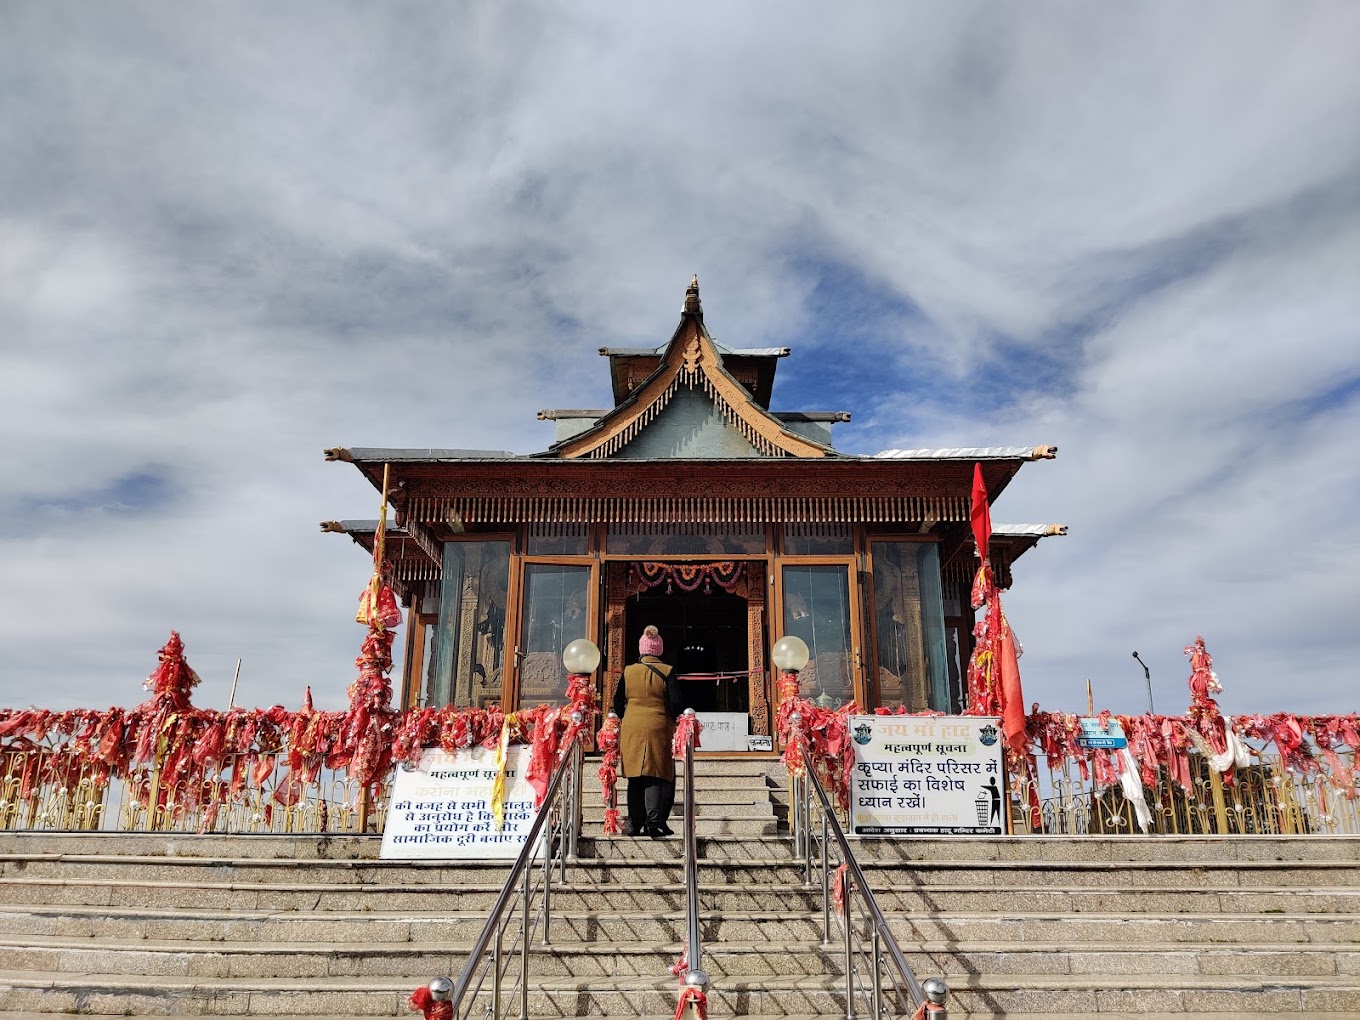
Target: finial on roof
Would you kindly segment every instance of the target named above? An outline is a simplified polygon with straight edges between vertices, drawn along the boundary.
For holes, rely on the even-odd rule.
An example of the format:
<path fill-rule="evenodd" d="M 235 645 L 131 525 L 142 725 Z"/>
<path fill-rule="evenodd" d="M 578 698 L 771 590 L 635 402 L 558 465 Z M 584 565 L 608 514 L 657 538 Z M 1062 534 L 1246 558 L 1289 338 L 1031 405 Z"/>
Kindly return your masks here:
<path fill-rule="evenodd" d="M 693 278 L 686 292 L 683 308 L 684 315 L 702 315 L 702 308 L 699 296 L 699 285 L 696 273 Z"/>

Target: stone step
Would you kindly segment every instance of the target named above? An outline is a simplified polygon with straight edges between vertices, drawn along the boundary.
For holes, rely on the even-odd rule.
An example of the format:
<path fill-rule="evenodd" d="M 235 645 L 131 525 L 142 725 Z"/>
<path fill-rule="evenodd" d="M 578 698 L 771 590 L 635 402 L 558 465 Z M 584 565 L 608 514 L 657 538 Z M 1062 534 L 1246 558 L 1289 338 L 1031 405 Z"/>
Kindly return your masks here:
<path fill-rule="evenodd" d="M 1037 864 L 1159 866 L 1180 871 L 1273 867 L 1279 871 L 1301 866 L 1347 873 L 1347 881 L 1360 882 L 1360 836 L 1336 837 L 1277 837 L 1265 838 L 1201 837 L 1193 840 L 1180 837 L 1082 837 L 1078 838 L 1028 837 L 962 837 L 940 838 L 856 838 L 851 841 L 858 860 L 963 866 L 998 865 L 1031 866 Z M 793 843 L 786 834 L 759 841 L 737 841 L 736 853 L 748 856 L 751 846 L 760 846 L 759 857 L 793 857 Z M 589 835 L 580 843 L 582 856 L 597 856 Z M 1276 839 L 1285 840 L 1276 848 Z"/>
<path fill-rule="evenodd" d="M 1331 864 L 1360 868 L 1360 837 L 1352 836 L 1191 837 L 1170 836 L 1002 837 L 920 837 L 908 839 L 856 838 L 856 855 L 861 861 L 878 860 L 1013 863 L 1093 863 L 1164 864 L 1175 868 L 1222 867 L 1246 864 L 1288 866 L 1295 863 L 1316 867 Z M 150 833 L 50 833 L 0 832 L 0 860 L 46 856 L 54 858 L 122 855 L 221 860 L 257 859 L 376 860 L 381 841 L 379 836 L 348 836 L 201 835 Z M 783 855 L 791 855 L 791 840 L 784 836 L 770 839 L 765 845 L 779 843 Z M 590 838 L 585 839 L 583 855 L 589 856 Z"/>
<path fill-rule="evenodd" d="M 99 1013 L 374 1016 L 404 1015 L 411 982 L 400 979 L 333 977 L 318 979 L 216 979 L 167 976 L 145 977 L 97 974 L 51 976 L 41 972 L 0 972 L 0 1010 Z M 1301 976 L 1265 979 L 1190 975 L 1130 975 L 1112 984 L 1108 977 L 1080 975 L 960 975 L 951 984 L 950 1015 L 997 1016 L 1046 1011 L 1068 1015 L 1150 1011 L 1175 1012 L 1195 1011 L 1247 1016 L 1269 1013 L 1336 1013 L 1352 1010 L 1360 998 L 1360 979 Z M 630 977 L 542 978 L 530 982 L 529 1008 L 531 1017 L 652 1016 L 673 1011 L 678 988 L 669 975 L 662 979 Z M 716 983 L 709 993 L 710 1015 L 845 1016 L 843 977 L 728 978 Z"/>
<path fill-rule="evenodd" d="M 752 818 L 773 819 L 773 808 L 768 799 L 760 800 L 743 799 L 718 803 L 695 803 L 695 818 L 700 822 L 717 819 L 728 820 Z M 594 824 L 602 823 L 604 810 L 602 806 L 583 805 L 582 812 L 583 823 Z M 677 802 L 673 811 L 672 819 L 684 818 L 683 806 Z M 627 817 L 626 807 L 621 804 L 620 813 L 623 818 Z"/>
<path fill-rule="evenodd" d="M 14 941 L 0 937 L 0 970 L 162 976 L 229 977 L 402 977 L 417 984 L 432 973 L 456 973 L 463 967 L 470 943 L 354 943 L 338 946 L 330 942 L 266 943 L 218 943 L 183 940 L 78 939 L 50 936 Z M 1190 946 L 1179 944 L 1153 945 L 1132 950 L 1120 943 L 1088 944 L 1076 948 L 1059 943 L 961 945 L 943 942 L 902 947 L 913 972 L 947 977 L 976 973 L 995 975 L 1151 975 L 1360 976 L 1360 946 L 1313 944 L 1285 948 L 1270 945 Z M 584 976 L 664 976 L 681 951 L 680 943 L 555 942 L 550 947 L 536 944 L 531 954 L 531 974 L 537 977 Z M 703 967 L 712 979 L 801 975 L 810 977 L 843 974 L 843 950 L 839 942 L 826 946 L 774 942 L 750 944 L 714 942 L 705 945 Z"/>
<path fill-rule="evenodd" d="M 913 912 L 996 911 L 1010 914 L 1020 911 L 1086 913 L 1115 911 L 1132 915 L 1147 913 L 1360 913 L 1360 888 L 1312 889 L 1269 887 L 1234 889 L 1163 887 L 1035 886 L 909 885 L 895 881 L 895 876 L 871 872 L 871 886 L 881 909 Z M 429 885 L 286 885 L 252 886 L 96 881 L 90 882 L 10 880 L 0 884 L 0 931 L 16 908 L 33 905 L 184 908 L 312 909 L 318 911 L 352 911 L 378 907 L 422 911 L 486 909 L 492 905 L 501 889 L 499 884 Z M 591 909 L 603 903 L 626 903 L 635 910 L 668 910 L 683 905 L 683 873 L 678 863 L 667 868 L 622 866 L 571 869 L 565 885 L 554 872 L 553 901 L 560 909 Z M 701 866 L 701 902 L 707 910 L 821 911 L 820 883 L 804 889 L 795 870 L 789 883 L 740 881 L 750 869 L 739 866 L 717 869 Z"/>
<path fill-rule="evenodd" d="M 696 791 L 696 805 L 702 807 L 711 805 L 757 803 L 772 805 L 771 791 L 763 787 L 747 786 L 718 789 L 705 788 L 701 791 Z M 585 809 L 598 809 L 605 803 L 599 789 L 592 791 L 586 788 L 583 792 L 582 804 Z M 627 802 L 626 790 L 622 786 L 616 792 L 618 805 L 623 808 Z M 683 808 L 683 789 L 677 789 L 675 804 L 677 810 Z"/>
<path fill-rule="evenodd" d="M 772 813 L 766 817 L 738 816 L 733 817 L 715 816 L 696 817 L 696 835 L 703 837 L 724 835 L 735 836 L 775 836 L 778 830 L 777 821 Z M 602 833 L 602 815 L 600 819 L 583 821 L 583 833 L 595 840 L 607 840 L 615 838 Z M 621 823 L 626 829 L 626 814 L 621 809 Z M 672 824 L 677 833 L 673 838 L 679 846 L 679 830 Z"/>
<path fill-rule="evenodd" d="M 91 854 L 67 856 L 10 854 L 0 857 L 0 901 L 6 884 L 40 880 L 189 881 L 198 884 L 270 884 L 286 880 L 347 885 L 398 884 L 450 885 L 500 883 L 510 869 L 504 862 L 274 860 L 143 857 Z M 991 887 L 1038 881 L 1063 887 L 1258 888 L 1286 887 L 1360 889 L 1360 867 L 1337 862 L 1307 865 L 1276 861 L 1228 862 L 1187 867 L 1157 861 L 1142 865 L 1100 862 L 948 861 L 909 862 L 871 858 L 860 862 L 872 884 L 878 875 L 888 884 L 934 885 L 963 884 Z M 582 845 L 582 864 L 627 862 L 633 868 L 680 864 L 680 838 L 659 840 L 592 839 Z M 779 869 L 771 881 L 801 882 L 802 865 L 786 857 L 782 862 L 766 857 L 761 864 Z M 704 838 L 698 844 L 703 860 L 732 862 L 734 867 L 741 858 L 720 858 L 713 855 L 733 848 L 733 843 Z M 758 844 L 772 853 L 787 853 L 786 840 L 775 838 Z M 646 875 L 620 872 L 609 878 L 635 880 Z"/>
<path fill-rule="evenodd" d="M 1142 946 L 1157 943 L 1197 943 L 1227 945 L 1236 942 L 1290 946 L 1310 943 L 1344 943 L 1360 941 L 1360 918 L 1353 914 L 1206 914 L 1150 913 L 1141 915 L 1041 913 L 1010 917 L 997 913 L 931 915 L 884 910 L 889 929 L 903 946 L 920 942 L 1114 942 Z M 30 937 L 12 928 L 42 928 L 54 935 L 82 937 L 97 933 L 104 936 L 197 939 L 212 931 L 222 940 L 286 941 L 457 942 L 475 939 L 487 918 L 484 910 L 420 912 L 373 909 L 314 913 L 262 911 L 239 908 L 226 917 L 190 912 L 147 912 L 128 908 L 101 918 L 87 911 L 45 912 L 19 917 L 10 928 L 13 941 Z M 620 901 L 620 909 L 554 909 L 553 930 L 561 940 L 676 942 L 684 936 L 684 909 L 637 911 Z M 708 911 L 701 913 L 701 927 L 705 941 L 818 944 L 822 934 L 821 912 L 797 914 L 786 911 Z"/>
<path fill-rule="evenodd" d="M 771 777 L 777 774 L 782 782 L 785 776 L 782 764 L 776 756 L 761 758 L 752 757 L 724 758 L 707 757 L 701 754 L 695 760 L 695 776 L 698 781 L 718 777 Z M 594 775 L 598 765 L 598 759 L 594 759 L 594 769 L 590 764 L 593 759 L 587 759 L 586 775 Z M 675 769 L 677 776 L 682 777 L 686 775 L 683 761 L 676 760 Z"/>

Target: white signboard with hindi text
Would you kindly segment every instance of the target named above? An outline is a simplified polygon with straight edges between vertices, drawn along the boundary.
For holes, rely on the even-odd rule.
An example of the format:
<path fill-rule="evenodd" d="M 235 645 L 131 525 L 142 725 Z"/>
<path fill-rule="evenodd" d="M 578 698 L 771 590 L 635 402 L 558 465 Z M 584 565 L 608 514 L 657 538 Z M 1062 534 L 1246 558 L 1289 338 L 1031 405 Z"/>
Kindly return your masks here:
<path fill-rule="evenodd" d="M 417 768 L 397 767 L 386 818 L 379 858 L 396 860 L 467 859 L 515 859 L 521 851 L 535 818 L 534 791 L 523 776 L 530 760 L 530 748 L 521 744 L 508 747 L 503 797 L 503 826 L 498 829 L 491 799 L 496 773 L 496 751 L 478 747 L 452 752 L 429 748 L 423 751 Z"/>
<path fill-rule="evenodd" d="M 1001 835 L 1005 833 L 1005 771 L 1003 765 L 1000 719 L 969 716 L 919 717 L 900 715 L 851 716 L 848 721 L 855 761 L 850 783 L 851 834 L 857 836 L 936 835 Z"/>
<path fill-rule="evenodd" d="M 705 751 L 746 751 L 750 717 L 745 713 L 715 712 L 696 712 L 702 727 L 699 743 L 699 749 Z"/>

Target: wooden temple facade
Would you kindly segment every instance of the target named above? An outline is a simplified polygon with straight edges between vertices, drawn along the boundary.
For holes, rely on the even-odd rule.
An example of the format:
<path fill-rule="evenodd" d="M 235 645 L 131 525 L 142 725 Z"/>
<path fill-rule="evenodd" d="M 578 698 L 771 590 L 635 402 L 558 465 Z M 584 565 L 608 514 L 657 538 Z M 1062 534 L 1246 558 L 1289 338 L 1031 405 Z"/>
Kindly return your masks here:
<path fill-rule="evenodd" d="M 873 456 L 847 455 L 832 446 L 832 429 L 850 418 L 845 412 L 771 412 L 774 371 L 788 348 L 730 349 L 714 341 L 706 329 L 696 281 L 687 290 L 680 322 L 669 342 L 658 348 L 606 348 L 616 406 L 606 410 L 543 410 L 538 417 L 556 423 L 556 440 L 546 451 L 530 455 L 458 449 L 330 449 L 326 459 L 351 463 L 380 489 L 386 472 L 395 521 L 386 544 L 392 581 L 410 612 L 401 688 L 403 703 L 517 706 L 564 701 L 566 682 L 560 651 L 574 638 L 591 638 L 603 650 L 600 696 L 606 706 L 646 624 L 659 626 L 692 708 L 745 715 L 750 735 L 769 735 L 775 715 L 771 645 L 786 633 L 804 638 L 813 656 L 800 677 L 804 696 L 832 704 L 962 710 L 972 627 L 969 592 L 977 561 L 968 523 L 974 463 L 980 463 L 993 500 L 1025 462 L 1054 456 L 1054 447 L 890 451 Z M 1060 526 L 996 526 L 992 562 L 1002 586 L 1009 586 L 1011 561 Z M 323 523 L 371 550 L 376 521 Z"/>

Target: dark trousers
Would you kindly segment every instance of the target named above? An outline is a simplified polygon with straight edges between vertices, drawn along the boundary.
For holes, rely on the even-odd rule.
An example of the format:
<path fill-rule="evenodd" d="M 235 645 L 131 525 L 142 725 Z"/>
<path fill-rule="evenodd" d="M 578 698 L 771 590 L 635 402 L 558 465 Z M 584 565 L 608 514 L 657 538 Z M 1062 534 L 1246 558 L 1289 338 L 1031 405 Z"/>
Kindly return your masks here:
<path fill-rule="evenodd" d="M 662 826 L 667 822 L 673 808 L 675 793 L 675 782 L 652 777 L 629 777 L 627 794 L 629 821 L 634 835 L 641 834 L 645 828 Z"/>

